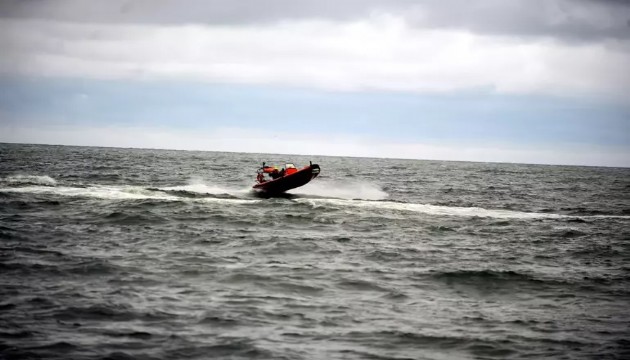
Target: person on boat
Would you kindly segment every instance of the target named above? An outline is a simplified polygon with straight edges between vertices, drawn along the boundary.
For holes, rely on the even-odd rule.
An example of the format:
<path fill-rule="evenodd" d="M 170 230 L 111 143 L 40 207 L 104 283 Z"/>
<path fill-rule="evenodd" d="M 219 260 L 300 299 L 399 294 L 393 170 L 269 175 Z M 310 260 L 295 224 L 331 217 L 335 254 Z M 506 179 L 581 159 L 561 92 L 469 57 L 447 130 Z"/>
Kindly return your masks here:
<path fill-rule="evenodd" d="M 277 168 L 278 167 L 274 168 L 270 174 L 271 178 L 274 180 L 282 176 L 280 172 L 279 172 Z"/>

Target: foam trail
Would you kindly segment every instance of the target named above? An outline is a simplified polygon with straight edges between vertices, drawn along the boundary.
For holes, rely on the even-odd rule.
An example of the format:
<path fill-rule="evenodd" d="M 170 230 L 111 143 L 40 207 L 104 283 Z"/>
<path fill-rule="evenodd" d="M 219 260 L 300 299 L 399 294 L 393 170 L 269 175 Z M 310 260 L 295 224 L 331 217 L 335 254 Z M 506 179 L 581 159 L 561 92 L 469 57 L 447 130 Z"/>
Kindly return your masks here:
<path fill-rule="evenodd" d="M 336 199 L 296 199 L 293 201 L 308 203 L 314 206 L 329 205 L 381 210 L 389 210 L 420 213 L 432 215 L 445 216 L 478 217 L 482 217 L 504 219 L 550 219 L 585 218 L 620 218 L 629 219 L 630 216 L 616 215 L 573 216 L 557 214 L 522 212 L 507 210 L 494 210 L 475 207 L 457 207 L 441 206 L 425 204 L 401 203 L 385 201 L 348 200 Z"/>
<path fill-rule="evenodd" d="M 290 191 L 290 193 L 297 195 L 315 196 L 320 197 L 344 199 L 351 200 L 355 199 L 370 200 L 385 200 L 389 195 L 376 185 L 368 182 L 352 181 L 316 181 L 308 184 L 301 188 Z"/>
<path fill-rule="evenodd" d="M 196 199 L 192 199 L 143 188 L 131 186 L 105 186 L 75 187 L 57 187 L 35 186 L 25 186 L 27 187 L 5 188 L 0 188 L 0 192 L 26 193 L 35 194 L 49 194 L 61 196 L 76 197 L 83 197 L 107 200 L 137 200 L 150 199 L 168 201 L 181 201 L 201 203 L 256 203 L 260 200 L 234 199 L 206 198 Z"/>
<path fill-rule="evenodd" d="M 229 195 L 237 197 L 240 197 L 248 193 L 251 190 L 248 188 L 243 188 L 237 189 L 231 188 L 227 188 L 215 185 L 205 183 L 202 179 L 198 178 L 192 178 L 187 185 L 183 185 L 167 187 L 162 187 L 158 188 L 159 190 L 170 191 L 182 191 L 191 193 L 195 193 L 204 195 L 208 194 L 213 195 Z"/>
<path fill-rule="evenodd" d="M 0 192 L 27 193 L 34 194 L 50 194 L 62 196 L 79 197 L 85 197 L 116 200 L 137 199 L 154 199 L 175 200 L 179 199 L 175 196 L 166 194 L 143 192 L 141 188 L 129 187 L 98 186 L 84 187 L 57 187 L 53 188 L 40 186 L 26 186 L 28 187 L 6 188 L 0 189 Z"/>
<path fill-rule="evenodd" d="M 201 194 L 210 194 L 215 195 L 230 194 L 235 191 L 221 187 L 202 184 L 191 184 L 189 185 L 185 185 L 166 187 L 162 187 L 156 188 L 160 190 L 171 191 L 182 191 Z"/>
<path fill-rule="evenodd" d="M 31 175 L 12 175 L 5 178 L 1 178 L 0 182 L 5 183 L 12 185 L 32 185 L 51 186 L 53 187 L 57 185 L 57 182 L 52 177 L 44 175 L 45 176 Z"/>

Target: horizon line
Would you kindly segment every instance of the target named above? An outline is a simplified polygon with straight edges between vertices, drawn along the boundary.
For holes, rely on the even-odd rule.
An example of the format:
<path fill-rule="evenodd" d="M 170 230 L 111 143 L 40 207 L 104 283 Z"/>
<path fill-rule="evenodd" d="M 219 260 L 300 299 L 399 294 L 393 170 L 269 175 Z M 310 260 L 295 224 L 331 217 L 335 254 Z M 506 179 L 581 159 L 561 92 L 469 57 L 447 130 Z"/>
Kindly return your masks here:
<path fill-rule="evenodd" d="M 484 161 L 462 160 L 429 159 L 415 158 L 396 158 L 392 157 L 364 156 L 338 155 L 305 154 L 291 153 L 262 153 L 242 151 L 209 150 L 193 149 L 158 148 L 144 147 L 126 147 L 112 146 L 90 145 L 61 144 L 43 143 L 30 143 L 10 142 L 0 141 L 0 145 L 28 145 L 51 146 L 84 147 L 110 149 L 150 150 L 169 151 L 204 152 L 239 154 L 283 155 L 303 156 L 348 158 L 365 159 L 394 160 L 421 161 L 427 162 L 430 161 L 448 162 L 467 163 L 490 164 L 521 165 L 571 167 L 606 168 L 611 169 L 630 169 L 630 166 L 587 165 L 565 164 L 535 163 L 527 163 L 500 161 Z"/>

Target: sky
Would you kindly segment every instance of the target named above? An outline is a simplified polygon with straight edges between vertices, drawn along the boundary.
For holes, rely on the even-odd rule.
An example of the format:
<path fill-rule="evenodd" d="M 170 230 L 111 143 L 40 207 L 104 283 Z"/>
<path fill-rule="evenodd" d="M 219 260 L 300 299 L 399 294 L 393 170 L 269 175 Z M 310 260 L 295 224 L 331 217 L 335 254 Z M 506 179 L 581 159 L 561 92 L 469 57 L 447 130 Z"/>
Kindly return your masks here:
<path fill-rule="evenodd" d="M 90 1 L 86 0 L 2 0 L 0 10 L 0 142 L 348 156 L 630 167 L 630 1 L 620 0 L 300 0 L 187 0 Z"/>

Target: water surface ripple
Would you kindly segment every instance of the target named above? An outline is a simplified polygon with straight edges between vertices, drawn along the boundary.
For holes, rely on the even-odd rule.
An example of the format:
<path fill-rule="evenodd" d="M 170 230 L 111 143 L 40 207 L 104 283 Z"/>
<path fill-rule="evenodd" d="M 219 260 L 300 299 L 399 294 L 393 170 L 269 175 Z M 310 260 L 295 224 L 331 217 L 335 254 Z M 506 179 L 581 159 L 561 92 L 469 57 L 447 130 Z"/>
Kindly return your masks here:
<path fill-rule="evenodd" d="M 630 357 L 630 169 L 325 157 L 0 144 L 0 359 L 508 359 L 621 359 Z M 321 165 L 323 174 L 312 183 L 281 198 L 262 199 L 250 191 L 256 167 L 263 161 L 305 164 L 311 159 Z"/>

